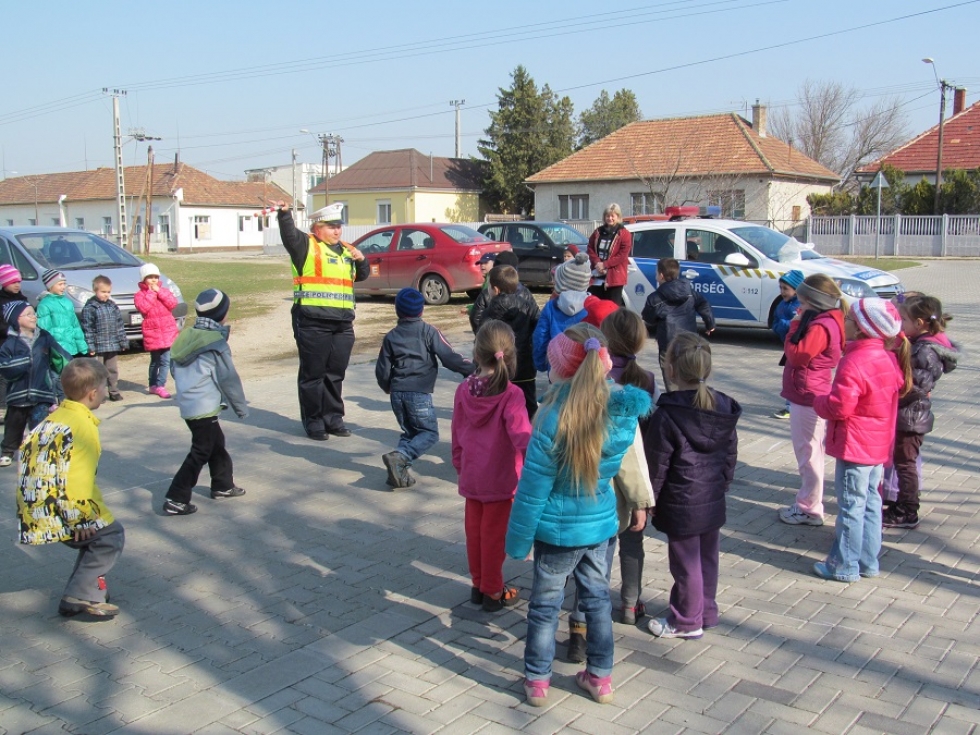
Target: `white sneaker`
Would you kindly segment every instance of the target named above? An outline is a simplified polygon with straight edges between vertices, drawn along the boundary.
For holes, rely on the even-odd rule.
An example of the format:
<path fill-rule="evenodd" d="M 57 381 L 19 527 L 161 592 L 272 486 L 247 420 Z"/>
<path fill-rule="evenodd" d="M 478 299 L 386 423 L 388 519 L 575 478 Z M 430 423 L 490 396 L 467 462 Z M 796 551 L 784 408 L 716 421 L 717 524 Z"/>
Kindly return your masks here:
<path fill-rule="evenodd" d="M 822 526 L 824 522 L 823 518 L 809 514 L 801 510 L 796 503 L 786 508 L 782 508 L 778 511 L 779 519 L 784 523 L 792 525 L 801 525 Z"/>
<path fill-rule="evenodd" d="M 11 456 L 3 455 L 5 456 L 0 456 L 0 467 L 6 467 L 11 466 L 13 461 Z"/>
<path fill-rule="evenodd" d="M 664 618 L 654 618 L 648 624 L 648 629 L 655 637 L 662 638 L 700 639 L 703 635 L 703 629 L 699 628 L 691 631 L 679 631 Z"/>

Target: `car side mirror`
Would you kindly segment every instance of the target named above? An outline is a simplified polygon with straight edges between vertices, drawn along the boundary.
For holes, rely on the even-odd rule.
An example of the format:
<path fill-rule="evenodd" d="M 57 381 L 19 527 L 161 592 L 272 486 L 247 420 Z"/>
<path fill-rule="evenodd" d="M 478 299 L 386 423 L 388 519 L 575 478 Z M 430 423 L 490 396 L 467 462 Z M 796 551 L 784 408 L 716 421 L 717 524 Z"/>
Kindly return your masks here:
<path fill-rule="evenodd" d="M 724 264 L 744 267 L 753 267 L 752 261 L 744 254 L 740 252 L 735 252 L 727 255 L 724 260 Z"/>

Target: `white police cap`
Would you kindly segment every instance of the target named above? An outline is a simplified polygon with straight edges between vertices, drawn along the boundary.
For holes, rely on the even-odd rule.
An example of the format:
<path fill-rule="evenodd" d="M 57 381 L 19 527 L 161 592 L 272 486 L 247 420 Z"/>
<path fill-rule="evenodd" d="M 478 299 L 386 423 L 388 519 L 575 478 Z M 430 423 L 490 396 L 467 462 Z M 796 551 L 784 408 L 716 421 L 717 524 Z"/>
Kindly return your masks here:
<path fill-rule="evenodd" d="M 313 222 L 337 223 L 342 222 L 344 205 L 343 203 L 334 203 L 315 211 L 311 216 L 310 220 Z"/>

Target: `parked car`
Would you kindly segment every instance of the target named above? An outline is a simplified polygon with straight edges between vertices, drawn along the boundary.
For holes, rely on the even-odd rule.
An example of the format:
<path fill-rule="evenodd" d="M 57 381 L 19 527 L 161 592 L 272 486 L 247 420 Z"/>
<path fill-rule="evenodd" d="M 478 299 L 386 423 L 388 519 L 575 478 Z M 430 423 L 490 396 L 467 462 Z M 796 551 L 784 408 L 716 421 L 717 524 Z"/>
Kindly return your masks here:
<path fill-rule="evenodd" d="M 531 286 L 551 286 L 553 268 L 562 262 L 564 251 L 569 245 L 573 245 L 584 253 L 587 248 L 588 238 L 566 223 L 558 222 L 517 221 L 519 222 L 486 223 L 479 226 L 478 230 L 492 239 L 510 243 L 511 247 L 519 260 L 519 271 L 521 283 Z"/>
<path fill-rule="evenodd" d="M 627 283 L 623 295 L 626 306 L 640 314 L 647 298 L 656 288 L 656 267 L 660 258 L 673 257 L 680 261 L 681 273 L 710 303 L 717 321 L 725 325 L 771 327 L 774 309 L 780 300 L 778 278 L 789 270 L 798 269 L 806 276 L 822 272 L 836 281 L 847 298 L 853 299 L 878 296 L 889 298 L 905 290 L 898 277 L 884 271 L 823 256 L 809 246 L 768 227 L 737 220 L 692 218 L 666 222 L 641 222 L 626 226 L 633 234 L 633 248 Z"/>
<path fill-rule="evenodd" d="M 135 309 L 134 296 L 140 284 L 139 270 L 143 261 L 116 245 L 92 233 L 82 230 L 57 227 L 0 227 L 0 263 L 11 264 L 20 271 L 22 278 L 22 292 L 35 307 L 46 290 L 40 277 L 46 269 L 56 269 L 64 273 L 67 281 L 66 296 L 70 298 L 77 314 L 93 295 L 92 282 L 97 275 L 104 275 L 112 281 L 112 297 L 122 312 L 128 337 L 131 342 L 142 342 L 142 315 Z M 187 314 L 187 308 L 178 285 L 162 274 L 161 283 L 173 292 L 179 303 L 173 314 L 180 320 Z"/>
<path fill-rule="evenodd" d="M 465 225 L 419 223 L 387 226 L 368 233 L 353 243 L 365 256 L 370 266 L 370 277 L 355 284 L 355 293 L 371 295 L 395 294 L 403 287 L 414 287 L 421 291 L 427 304 L 438 305 L 447 303 L 451 293 L 466 292 L 474 298 L 485 281 L 477 262 L 484 253 L 496 253 L 511 248 L 506 243 L 496 242 Z"/>

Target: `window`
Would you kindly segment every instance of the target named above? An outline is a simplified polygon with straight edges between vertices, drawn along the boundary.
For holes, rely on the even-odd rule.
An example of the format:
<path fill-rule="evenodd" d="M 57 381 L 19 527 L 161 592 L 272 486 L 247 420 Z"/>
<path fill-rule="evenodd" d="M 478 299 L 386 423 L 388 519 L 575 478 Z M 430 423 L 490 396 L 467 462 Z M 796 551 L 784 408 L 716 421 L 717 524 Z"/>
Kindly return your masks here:
<path fill-rule="evenodd" d="M 37 226 L 38 222 L 37 219 L 33 218 L 29 218 L 28 222 L 30 226 Z"/>
<path fill-rule="evenodd" d="M 722 234 L 706 230 L 688 228 L 686 232 L 687 252 L 687 259 L 700 261 L 715 264 L 724 264 L 728 256 L 738 253 L 743 254 L 751 263 L 755 260 L 730 238 Z"/>
<path fill-rule="evenodd" d="M 52 218 L 52 225 L 55 226 L 60 226 L 61 222 L 60 217 L 54 217 L 56 218 Z"/>
<path fill-rule="evenodd" d="M 260 233 L 269 225 L 269 216 L 258 216 L 257 219 L 257 228 Z"/>
<path fill-rule="evenodd" d="M 377 224 L 390 224 L 392 221 L 391 200 L 377 200 Z"/>
<path fill-rule="evenodd" d="M 137 237 L 142 233 L 142 217 L 137 215 L 134 225 L 134 233 Z"/>
<path fill-rule="evenodd" d="M 203 216 L 199 215 L 193 217 L 194 239 L 199 240 L 211 240 L 211 229 L 210 216 Z"/>
<path fill-rule="evenodd" d="M 158 225 L 161 235 L 168 240 L 170 239 L 170 214 L 158 215 Z"/>
<path fill-rule="evenodd" d="M 661 195 L 648 192 L 631 193 L 631 215 L 638 215 L 662 214 L 663 211 L 661 199 Z"/>
<path fill-rule="evenodd" d="M 801 205 L 794 205 L 791 209 L 791 215 L 792 221 L 796 222 L 800 220 L 801 216 Z"/>
<path fill-rule="evenodd" d="M 347 202 L 340 201 L 336 201 L 332 203 L 343 204 L 342 217 L 341 221 L 344 225 L 348 224 L 348 211 Z"/>
<path fill-rule="evenodd" d="M 251 221 L 251 216 L 245 216 L 239 215 L 238 219 L 239 227 L 239 232 L 246 232 L 246 223 Z"/>
<path fill-rule="evenodd" d="M 674 247 L 675 229 L 657 229 L 653 230 L 640 231 L 633 233 L 633 244 L 632 255 L 636 258 L 647 258 L 651 259 L 670 258 L 674 257 Z"/>
<path fill-rule="evenodd" d="M 358 249 L 366 255 L 384 253 L 389 251 L 393 235 L 395 230 L 385 230 L 369 237 L 362 241 Z"/>
<path fill-rule="evenodd" d="M 732 219 L 744 219 L 745 215 L 745 194 L 744 190 L 736 190 L 722 190 L 708 191 L 707 195 L 708 205 L 717 205 L 721 207 L 721 217 Z"/>
<path fill-rule="evenodd" d="M 104 235 L 113 235 L 113 224 L 111 216 L 106 216 L 101 219 L 103 220 L 101 233 Z"/>
<path fill-rule="evenodd" d="M 85 225 L 85 222 L 83 217 L 76 217 L 75 220 L 75 227 L 78 229 L 84 229 Z"/>
<path fill-rule="evenodd" d="M 559 195 L 559 219 L 585 220 L 589 218 L 589 199 L 588 195 Z"/>
<path fill-rule="evenodd" d="M 7 219 L 6 222 L 8 227 L 10 227 L 14 226 L 14 220 L 12 219 Z"/>

